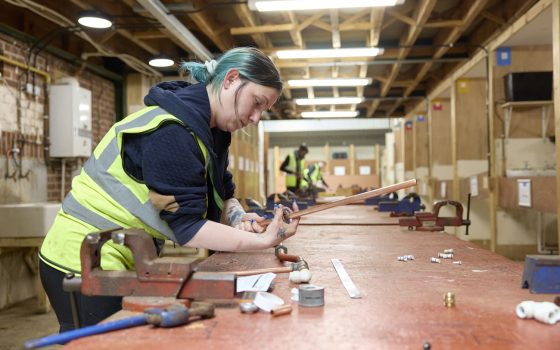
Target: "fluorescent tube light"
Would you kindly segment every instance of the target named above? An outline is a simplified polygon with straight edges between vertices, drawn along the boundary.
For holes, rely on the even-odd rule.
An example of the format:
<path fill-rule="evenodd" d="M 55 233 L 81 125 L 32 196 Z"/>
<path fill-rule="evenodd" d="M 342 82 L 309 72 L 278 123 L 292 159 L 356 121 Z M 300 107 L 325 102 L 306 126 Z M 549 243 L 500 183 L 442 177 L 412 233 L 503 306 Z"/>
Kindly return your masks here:
<path fill-rule="evenodd" d="M 402 4 L 405 0 L 249 0 L 248 5 L 251 10 L 256 10 L 260 12 L 275 11 L 309 10 L 324 9 L 359 8 L 383 7 L 394 6 L 398 4 Z"/>
<path fill-rule="evenodd" d="M 350 104 L 358 104 L 364 101 L 364 97 L 337 97 L 333 98 L 323 98 L 295 99 L 295 103 L 298 105 L 327 105 Z"/>
<path fill-rule="evenodd" d="M 326 87 L 333 86 L 365 86 L 372 83 L 372 78 L 356 78 L 348 79 L 338 78 L 336 79 L 310 79 L 292 80 L 288 80 L 288 85 L 292 87 L 305 87 L 322 86 Z"/>
<path fill-rule="evenodd" d="M 301 115 L 302 118 L 348 118 L 357 117 L 359 113 L 358 111 L 317 111 L 313 112 L 302 112 Z"/>
<path fill-rule="evenodd" d="M 353 57 L 373 57 L 382 54 L 384 50 L 382 48 L 372 47 L 367 48 L 355 48 L 323 49 L 292 50 L 280 50 L 275 53 L 279 59 L 317 58 L 330 58 Z"/>

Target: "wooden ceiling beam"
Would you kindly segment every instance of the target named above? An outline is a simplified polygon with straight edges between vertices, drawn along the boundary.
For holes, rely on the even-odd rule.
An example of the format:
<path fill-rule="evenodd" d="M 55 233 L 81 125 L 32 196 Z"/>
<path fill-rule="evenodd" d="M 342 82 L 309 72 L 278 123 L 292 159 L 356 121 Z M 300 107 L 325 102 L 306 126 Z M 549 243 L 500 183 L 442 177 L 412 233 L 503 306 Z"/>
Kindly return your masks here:
<path fill-rule="evenodd" d="M 416 7 L 414 17 L 415 24 L 408 28 L 404 35 L 401 37 L 399 45 L 403 47 L 399 49 L 398 59 L 401 59 L 405 58 L 411 50 L 410 46 L 413 45 L 421 32 L 423 26 L 427 21 L 434 8 L 437 1 L 435 0 L 424 0 Z M 394 64 L 389 73 L 387 82 L 383 84 L 381 91 L 381 96 L 386 96 L 390 90 L 393 82 L 396 78 L 402 65 L 401 63 Z"/>
<path fill-rule="evenodd" d="M 301 31 L 313 24 L 314 22 L 318 21 L 324 16 L 328 15 L 330 13 L 326 10 L 322 10 L 324 11 L 319 11 L 312 15 L 307 18 L 298 25 L 297 30 Z"/>
<path fill-rule="evenodd" d="M 434 28 L 453 27 L 458 27 L 464 24 L 462 20 L 437 20 L 439 21 L 434 21 L 428 22 L 423 25 L 424 28 Z"/>
<path fill-rule="evenodd" d="M 233 7 L 235 12 L 237 16 L 245 27 L 253 27 L 259 25 L 258 19 L 254 17 L 253 13 L 246 4 L 240 4 Z M 266 49 L 272 47 L 270 40 L 262 33 L 254 33 L 250 35 L 260 49 Z"/>
<path fill-rule="evenodd" d="M 370 9 L 364 9 L 353 15 L 345 19 L 340 23 L 345 25 L 347 24 L 356 22 L 366 16 L 371 15 L 369 14 L 373 11 Z M 382 8 L 375 8 L 378 9 L 384 9 Z"/>
<path fill-rule="evenodd" d="M 286 24 L 276 24 L 256 26 L 236 27 L 230 29 L 231 35 L 246 35 L 263 33 L 280 32 L 285 32 L 297 29 L 291 22 Z"/>
<path fill-rule="evenodd" d="M 331 28 L 332 34 L 332 47 L 335 48 L 340 48 L 341 46 L 341 40 L 340 36 L 339 25 L 338 10 L 334 9 L 330 11 Z"/>
<path fill-rule="evenodd" d="M 436 45 L 446 45 L 454 42 L 459 38 L 466 28 L 468 28 L 473 21 L 478 17 L 487 4 L 488 0 L 473 0 L 469 1 L 465 1 L 461 6 L 464 6 L 459 11 L 466 13 L 462 19 L 463 24 L 461 27 L 457 27 L 450 30 L 441 30 L 436 36 L 434 43 Z M 433 64 L 432 62 L 425 62 L 422 66 L 417 74 L 418 82 L 420 82 L 428 72 Z M 446 46 L 440 46 L 433 55 L 433 58 L 441 58 L 450 48 Z M 416 86 L 410 86 L 405 91 L 404 96 L 406 97 L 410 95 Z"/>
<path fill-rule="evenodd" d="M 133 37 L 139 40 L 150 40 L 166 38 L 165 34 L 163 33 L 158 29 L 159 30 L 157 30 L 138 32 L 131 33 Z"/>
<path fill-rule="evenodd" d="M 120 35 L 126 38 L 150 54 L 153 55 L 160 53 L 159 50 L 137 38 L 129 31 L 125 29 L 117 29 L 116 32 Z M 81 0 L 69 0 L 76 6 L 83 10 L 96 10 L 86 2 Z M 132 8 L 126 1 L 125 4 L 129 6 L 132 11 Z"/>
<path fill-rule="evenodd" d="M 288 18 L 290 22 L 294 25 L 296 29 L 290 31 L 289 33 L 295 46 L 301 48 L 303 48 L 304 42 L 303 44 L 303 39 L 301 33 L 302 32 L 297 29 L 298 27 L 298 21 L 293 11 L 288 11 Z"/>
<path fill-rule="evenodd" d="M 394 9 L 388 9 L 387 12 L 388 15 L 410 26 L 414 26 L 418 23 L 414 19 L 409 17 L 402 14 L 398 11 Z"/>
<path fill-rule="evenodd" d="M 234 41 L 230 34 L 225 30 L 217 30 L 217 28 L 223 27 L 217 23 L 214 18 L 209 15 L 210 11 L 203 11 L 199 12 L 188 13 L 188 16 L 209 39 L 223 52 L 227 51 L 229 49 L 234 46 L 235 46 Z M 205 5 L 199 0 L 195 1 L 196 7 L 200 8 Z"/>

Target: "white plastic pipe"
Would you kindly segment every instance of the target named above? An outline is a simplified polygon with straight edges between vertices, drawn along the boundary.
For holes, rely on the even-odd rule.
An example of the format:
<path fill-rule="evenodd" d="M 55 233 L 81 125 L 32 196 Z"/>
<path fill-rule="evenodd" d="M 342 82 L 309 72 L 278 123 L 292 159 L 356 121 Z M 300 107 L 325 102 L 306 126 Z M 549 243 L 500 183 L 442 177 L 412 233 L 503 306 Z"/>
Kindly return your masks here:
<path fill-rule="evenodd" d="M 560 319 L 560 307 L 555 304 L 551 302 L 542 302 L 528 301 L 524 301 L 517 305 L 516 309 L 516 313 L 519 318 L 534 318 L 541 322 L 552 325 L 557 323 Z"/>

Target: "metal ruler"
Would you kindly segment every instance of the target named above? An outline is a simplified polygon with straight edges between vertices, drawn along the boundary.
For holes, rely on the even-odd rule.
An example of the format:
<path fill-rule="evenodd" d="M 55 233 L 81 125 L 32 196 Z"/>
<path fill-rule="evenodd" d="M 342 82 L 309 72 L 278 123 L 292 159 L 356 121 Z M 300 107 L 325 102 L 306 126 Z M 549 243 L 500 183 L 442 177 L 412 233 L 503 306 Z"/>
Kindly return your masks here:
<path fill-rule="evenodd" d="M 340 279 L 348 293 L 351 298 L 361 298 L 361 294 L 353 282 L 339 259 L 330 259 Z"/>

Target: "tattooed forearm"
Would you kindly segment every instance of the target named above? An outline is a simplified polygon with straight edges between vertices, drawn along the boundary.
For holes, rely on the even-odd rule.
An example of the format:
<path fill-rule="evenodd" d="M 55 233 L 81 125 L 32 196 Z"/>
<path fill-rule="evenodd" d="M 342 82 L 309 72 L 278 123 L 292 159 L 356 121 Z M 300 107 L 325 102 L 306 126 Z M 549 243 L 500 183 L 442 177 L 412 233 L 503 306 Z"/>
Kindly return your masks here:
<path fill-rule="evenodd" d="M 281 239 L 284 239 L 286 236 L 286 229 L 284 227 L 280 227 L 277 233 L 277 237 Z"/>
<path fill-rule="evenodd" d="M 226 216 L 227 220 L 232 227 L 240 222 L 241 222 L 241 218 L 245 213 L 240 203 L 235 199 L 231 199 L 226 212 Z"/>

